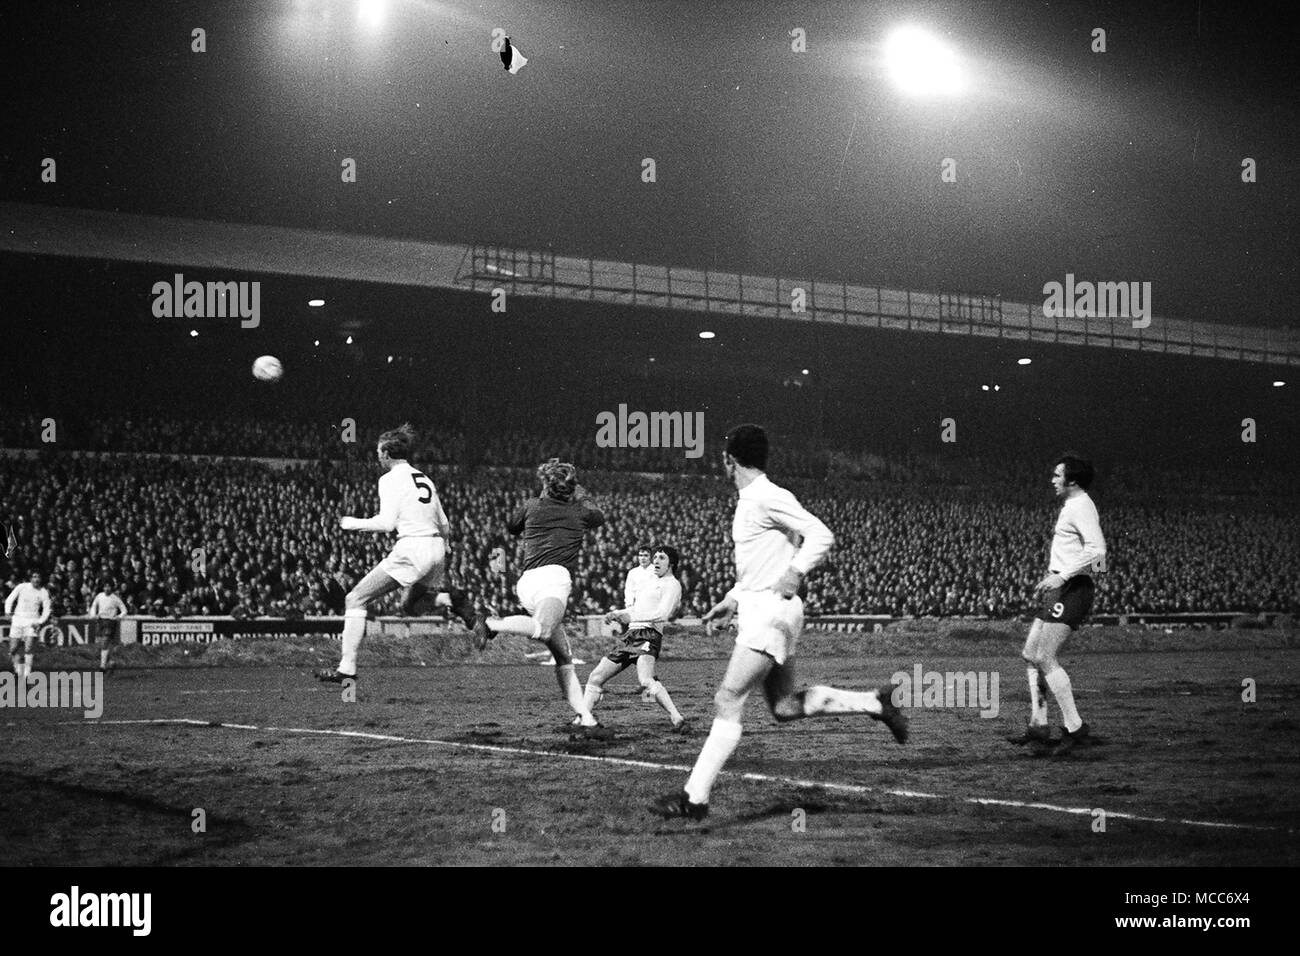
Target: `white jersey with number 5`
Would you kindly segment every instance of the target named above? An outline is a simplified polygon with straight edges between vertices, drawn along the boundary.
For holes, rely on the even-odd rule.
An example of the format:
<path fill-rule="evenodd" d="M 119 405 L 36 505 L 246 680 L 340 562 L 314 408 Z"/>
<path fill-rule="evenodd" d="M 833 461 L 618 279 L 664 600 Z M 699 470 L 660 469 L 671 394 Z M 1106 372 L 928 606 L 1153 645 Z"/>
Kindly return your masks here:
<path fill-rule="evenodd" d="M 399 538 L 439 536 L 446 538 L 449 533 L 449 524 L 431 479 L 408 463 L 399 461 L 379 481 L 380 511 L 377 519 L 382 530 L 396 530 Z"/>

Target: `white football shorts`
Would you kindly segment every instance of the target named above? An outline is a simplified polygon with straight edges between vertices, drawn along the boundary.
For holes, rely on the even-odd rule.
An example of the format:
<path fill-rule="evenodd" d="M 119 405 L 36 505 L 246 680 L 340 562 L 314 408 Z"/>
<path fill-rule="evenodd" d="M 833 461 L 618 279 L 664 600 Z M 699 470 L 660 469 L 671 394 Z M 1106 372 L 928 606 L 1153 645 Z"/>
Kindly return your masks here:
<path fill-rule="evenodd" d="M 36 620 L 27 620 L 19 618 L 14 618 L 11 623 L 8 638 L 11 642 L 24 641 L 27 648 L 30 649 L 38 635 L 38 626 Z"/>
<path fill-rule="evenodd" d="M 803 600 L 797 596 L 786 600 L 772 590 L 735 592 L 737 603 L 737 632 L 736 643 L 772 657 L 780 665 L 794 656 L 798 639 L 803 627 L 804 617 Z"/>
<path fill-rule="evenodd" d="M 441 585 L 447 550 L 446 541 L 440 536 L 408 537 L 399 539 L 388 556 L 377 566 L 404 587 L 410 587 L 418 582 L 430 587 Z"/>
<path fill-rule="evenodd" d="M 530 614 L 535 613 L 540 602 L 547 598 L 556 598 L 567 607 L 572 587 L 572 580 L 569 571 L 561 565 L 548 565 L 526 571 L 520 577 L 516 585 L 516 593 L 521 603 Z"/>

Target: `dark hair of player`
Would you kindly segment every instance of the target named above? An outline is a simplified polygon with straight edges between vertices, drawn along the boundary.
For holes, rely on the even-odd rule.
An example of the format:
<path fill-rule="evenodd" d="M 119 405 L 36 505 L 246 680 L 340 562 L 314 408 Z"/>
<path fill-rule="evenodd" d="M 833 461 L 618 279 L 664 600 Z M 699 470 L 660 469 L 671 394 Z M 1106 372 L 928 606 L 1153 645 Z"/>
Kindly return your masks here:
<path fill-rule="evenodd" d="M 577 485 L 577 469 L 572 463 L 560 462 L 558 458 L 552 458 L 539 466 L 537 473 L 546 495 L 564 503 L 571 500 Z"/>
<path fill-rule="evenodd" d="M 416 434 L 410 423 L 405 423 L 397 428 L 382 433 L 378 440 L 378 447 L 387 454 L 389 458 L 396 460 L 408 459 L 415 443 Z"/>
<path fill-rule="evenodd" d="M 667 545 L 661 545 L 654 548 L 654 553 L 663 552 L 667 557 L 670 564 L 670 569 L 673 574 L 677 571 L 680 560 L 680 552 L 675 547 Z"/>
<path fill-rule="evenodd" d="M 1064 464 L 1063 474 L 1066 485 L 1075 484 L 1081 489 L 1086 490 L 1090 487 L 1094 477 L 1094 469 L 1092 463 L 1072 452 L 1066 452 L 1058 458 L 1053 467 L 1058 464 Z"/>
<path fill-rule="evenodd" d="M 768 440 L 765 430 L 760 426 L 753 424 L 741 424 L 730 430 L 725 437 L 725 451 L 734 458 L 739 465 L 760 470 L 766 469 L 768 453 Z"/>
<path fill-rule="evenodd" d="M 640 545 L 636 550 L 636 554 L 653 554 L 653 550 L 650 546 L 644 545 Z"/>

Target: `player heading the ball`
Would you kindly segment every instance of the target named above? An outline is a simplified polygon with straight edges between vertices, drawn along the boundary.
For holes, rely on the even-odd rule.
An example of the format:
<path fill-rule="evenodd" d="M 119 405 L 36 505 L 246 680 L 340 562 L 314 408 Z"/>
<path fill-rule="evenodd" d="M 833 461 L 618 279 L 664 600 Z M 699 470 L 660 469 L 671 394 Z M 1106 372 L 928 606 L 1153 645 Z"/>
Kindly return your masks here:
<path fill-rule="evenodd" d="M 343 531 L 397 532 L 398 540 L 387 556 L 346 594 L 341 659 L 337 667 L 318 672 L 319 680 L 335 683 L 356 679 L 357 651 L 362 640 L 369 606 L 388 593 L 403 587 L 411 589 L 403 605 L 410 606 L 428 591 L 440 589 L 444 583 L 450 526 L 432 481 L 407 461 L 415 442 L 415 432 L 408 423 L 379 435 L 375 458 L 386 473 L 378 481 L 380 512 L 371 518 L 341 517 L 340 526 Z M 452 592 L 452 609 L 471 629 L 475 622 L 468 595 Z"/>

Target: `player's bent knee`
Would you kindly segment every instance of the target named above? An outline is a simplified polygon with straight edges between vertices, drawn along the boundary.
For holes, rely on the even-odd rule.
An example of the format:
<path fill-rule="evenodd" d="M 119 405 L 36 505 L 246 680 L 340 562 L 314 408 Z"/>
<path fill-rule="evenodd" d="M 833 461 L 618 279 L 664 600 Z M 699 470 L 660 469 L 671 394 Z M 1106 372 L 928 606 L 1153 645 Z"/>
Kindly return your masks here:
<path fill-rule="evenodd" d="M 738 715 L 742 705 L 743 698 L 725 686 L 717 691 L 714 698 L 715 708 L 719 716 L 734 717 Z"/>

